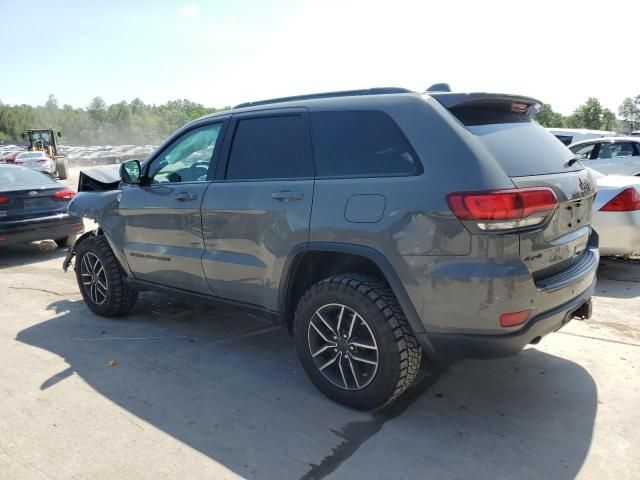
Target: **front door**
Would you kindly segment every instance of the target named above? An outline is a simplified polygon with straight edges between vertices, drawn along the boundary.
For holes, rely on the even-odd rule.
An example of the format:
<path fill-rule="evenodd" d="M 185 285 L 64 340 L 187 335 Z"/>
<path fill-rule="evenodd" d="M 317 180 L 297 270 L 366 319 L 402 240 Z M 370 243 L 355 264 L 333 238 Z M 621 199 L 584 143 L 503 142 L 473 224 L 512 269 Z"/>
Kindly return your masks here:
<path fill-rule="evenodd" d="M 179 136 L 143 167 L 143 184 L 126 186 L 122 189 L 119 211 L 123 224 L 124 250 L 131 272 L 137 279 L 196 292 L 208 292 L 201 261 L 204 249 L 200 208 L 214 169 L 215 151 L 222 129 L 223 123 L 213 123 L 190 129 Z"/>
<path fill-rule="evenodd" d="M 205 248 L 203 267 L 212 292 L 217 296 L 263 307 L 272 310 L 277 310 L 277 294 L 285 260 L 295 245 L 307 243 L 314 183 L 314 173 L 307 111 L 295 110 L 268 114 L 235 115 L 230 124 L 223 155 L 228 161 L 219 168 L 220 173 L 206 192 L 202 207 Z"/>

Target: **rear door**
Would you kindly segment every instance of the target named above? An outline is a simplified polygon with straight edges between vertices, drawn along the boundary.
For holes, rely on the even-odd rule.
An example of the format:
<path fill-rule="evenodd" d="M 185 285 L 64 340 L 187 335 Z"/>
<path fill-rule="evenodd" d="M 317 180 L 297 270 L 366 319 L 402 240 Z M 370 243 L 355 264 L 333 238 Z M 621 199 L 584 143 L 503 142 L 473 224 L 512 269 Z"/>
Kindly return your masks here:
<path fill-rule="evenodd" d="M 314 169 L 312 157 L 308 113 L 300 109 L 234 115 L 224 147 L 226 162 L 220 165 L 215 181 L 207 191 L 202 206 L 205 253 L 203 257 L 203 267 L 212 293 L 220 297 L 260 306 L 272 310 L 277 310 L 277 294 L 285 259 L 295 246 L 307 242 L 314 185 Z"/>
<path fill-rule="evenodd" d="M 159 284 L 197 292 L 208 292 L 201 259 L 204 252 L 200 207 L 215 167 L 216 149 L 222 136 L 224 122 L 219 121 L 195 127 L 183 133 L 167 146 L 145 166 L 146 182 L 142 185 L 127 185 L 122 188 L 119 210 L 122 222 L 124 242 L 124 250 L 129 267 L 136 278 Z"/>

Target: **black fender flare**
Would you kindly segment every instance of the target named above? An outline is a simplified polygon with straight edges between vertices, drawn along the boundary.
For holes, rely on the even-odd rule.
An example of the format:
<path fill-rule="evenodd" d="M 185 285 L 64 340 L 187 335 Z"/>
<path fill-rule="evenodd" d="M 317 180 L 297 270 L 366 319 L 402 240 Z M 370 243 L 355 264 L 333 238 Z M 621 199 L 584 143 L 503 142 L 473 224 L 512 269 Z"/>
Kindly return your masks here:
<path fill-rule="evenodd" d="M 297 265 L 302 253 L 309 252 L 330 252 L 351 254 L 363 257 L 374 263 L 382 273 L 397 299 L 412 329 L 415 334 L 423 334 L 425 330 L 424 326 L 397 273 L 388 260 L 382 253 L 375 249 L 370 247 L 354 244 L 331 242 L 311 242 L 300 244 L 293 248 L 287 257 L 284 265 L 281 284 L 278 295 L 278 311 L 288 314 L 288 299 L 290 294 Z"/>
<path fill-rule="evenodd" d="M 85 233 L 76 239 L 75 243 L 68 249 L 62 266 L 64 272 L 66 273 L 71 262 L 73 258 L 76 255 L 78 246 L 89 238 L 98 235 L 102 235 L 102 231 L 98 228 L 99 229 L 89 231 Z"/>

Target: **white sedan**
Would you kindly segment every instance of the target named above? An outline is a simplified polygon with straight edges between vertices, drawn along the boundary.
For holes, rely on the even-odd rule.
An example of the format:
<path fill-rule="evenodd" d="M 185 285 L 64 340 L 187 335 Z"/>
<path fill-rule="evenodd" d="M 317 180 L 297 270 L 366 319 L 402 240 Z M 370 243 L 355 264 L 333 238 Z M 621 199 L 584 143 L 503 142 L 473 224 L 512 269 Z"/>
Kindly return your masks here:
<path fill-rule="evenodd" d="M 586 140 L 571 144 L 568 148 L 582 161 L 584 165 L 607 175 L 631 175 L 635 176 L 640 174 L 640 138 L 636 136 L 634 137 L 608 137 Z"/>
<path fill-rule="evenodd" d="M 640 254 L 640 177 L 616 175 L 604 175 L 592 170 L 591 172 L 597 183 L 598 190 L 593 208 L 592 226 L 599 235 L 601 256 L 623 256 Z"/>
<path fill-rule="evenodd" d="M 14 162 L 16 164 L 27 168 L 45 173 L 51 176 L 55 172 L 56 168 L 55 162 L 43 151 L 25 151 L 16 155 Z"/>

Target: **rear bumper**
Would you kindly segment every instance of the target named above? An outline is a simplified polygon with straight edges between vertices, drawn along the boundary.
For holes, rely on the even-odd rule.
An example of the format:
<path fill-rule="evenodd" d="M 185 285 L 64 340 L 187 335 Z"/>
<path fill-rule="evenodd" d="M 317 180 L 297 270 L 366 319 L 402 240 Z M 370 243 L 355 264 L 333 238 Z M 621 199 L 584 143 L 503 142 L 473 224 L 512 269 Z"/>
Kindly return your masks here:
<path fill-rule="evenodd" d="M 602 256 L 618 256 L 635 254 L 640 253 L 640 211 L 631 211 L 629 212 L 598 212 L 594 214 L 592 221 L 594 229 L 598 232 L 600 240 L 600 252 Z"/>
<path fill-rule="evenodd" d="M 70 235 L 78 234 L 83 232 L 84 226 L 81 218 L 77 217 L 73 217 L 65 213 L 51 216 L 4 222 L 0 223 L 0 246 L 9 244 L 20 243 L 26 243 L 39 240 L 64 238 Z"/>
<path fill-rule="evenodd" d="M 521 351 L 525 346 L 531 343 L 536 343 L 545 336 L 560 329 L 572 319 L 577 316 L 583 319 L 590 317 L 591 297 L 594 293 L 596 280 L 594 279 L 590 287 L 579 295 L 567 302 L 551 310 L 538 315 L 527 322 L 524 327 L 517 331 L 505 334 L 497 335 L 466 334 L 452 333 L 424 333 L 416 335 L 420 342 L 438 358 L 454 359 L 459 358 L 496 358 L 514 355 Z"/>

